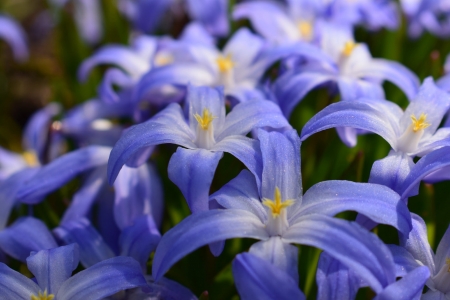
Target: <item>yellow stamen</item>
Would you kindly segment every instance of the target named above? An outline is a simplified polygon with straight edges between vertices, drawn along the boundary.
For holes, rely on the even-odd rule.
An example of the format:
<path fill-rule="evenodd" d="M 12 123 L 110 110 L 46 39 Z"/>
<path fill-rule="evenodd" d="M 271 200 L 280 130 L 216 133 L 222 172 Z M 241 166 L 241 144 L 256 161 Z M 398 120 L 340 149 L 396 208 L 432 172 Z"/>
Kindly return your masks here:
<path fill-rule="evenodd" d="M 173 56 L 167 53 L 158 53 L 156 56 L 154 61 L 156 66 L 163 66 L 171 64 L 175 61 L 174 60 Z"/>
<path fill-rule="evenodd" d="M 274 198 L 274 200 L 266 199 L 268 198 L 263 198 L 263 205 L 267 206 L 271 211 L 272 215 L 274 218 L 278 217 L 284 208 L 291 206 L 294 202 L 294 200 L 286 200 L 282 202 L 281 199 L 281 193 L 278 187 L 275 187 Z"/>
<path fill-rule="evenodd" d="M 300 21 L 299 23 L 298 21 L 297 27 L 302 37 L 307 38 L 305 39 L 310 39 L 312 35 L 313 29 L 313 28 L 310 22 L 304 21 Z"/>
<path fill-rule="evenodd" d="M 234 67 L 234 63 L 231 58 L 231 55 L 229 54 L 225 56 L 221 56 L 216 59 L 216 62 L 220 72 L 225 73 L 229 71 Z"/>
<path fill-rule="evenodd" d="M 194 114 L 194 116 L 198 123 L 201 127 L 204 130 L 208 130 L 209 126 L 213 120 L 217 118 L 218 117 L 213 116 L 207 108 L 204 108 L 201 117 L 198 113 Z"/>
<path fill-rule="evenodd" d="M 347 41 L 344 46 L 343 51 L 342 49 L 342 54 L 347 57 L 351 55 L 354 49 L 357 45 L 358 44 L 353 41 Z"/>
<path fill-rule="evenodd" d="M 413 115 L 411 115 L 411 119 L 413 124 L 413 131 L 416 132 L 422 129 L 424 129 L 430 126 L 431 124 L 426 122 L 426 119 L 427 115 L 423 113 L 422 113 L 419 118 L 418 120 L 413 113 Z"/>
<path fill-rule="evenodd" d="M 28 166 L 32 167 L 40 165 L 39 164 L 38 159 L 35 152 L 31 151 L 26 151 L 22 153 L 23 160 L 24 159 Z"/>
<path fill-rule="evenodd" d="M 40 290 L 37 296 L 33 295 L 31 295 L 31 300 L 53 300 L 55 296 L 52 294 L 47 294 L 47 290 L 44 290 L 43 294 L 42 292 L 41 294 Z"/>

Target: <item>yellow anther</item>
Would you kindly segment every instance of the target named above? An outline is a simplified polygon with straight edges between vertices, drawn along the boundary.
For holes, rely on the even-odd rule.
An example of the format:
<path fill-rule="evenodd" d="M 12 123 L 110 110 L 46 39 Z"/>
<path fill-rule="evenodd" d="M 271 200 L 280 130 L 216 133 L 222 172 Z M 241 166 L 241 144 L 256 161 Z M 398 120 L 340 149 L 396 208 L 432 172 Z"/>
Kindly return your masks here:
<path fill-rule="evenodd" d="M 352 53 L 354 49 L 357 45 L 358 44 L 353 41 L 347 41 L 344 45 L 344 47 L 342 51 L 342 54 L 345 56 L 350 56 Z"/>
<path fill-rule="evenodd" d="M 174 58 L 171 54 L 162 52 L 157 54 L 154 60 L 155 65 L 158 66 L 163 66 L 171 64 L 174 62 Z"/>
<path fill-rule="evenodd" d="M 24 159 L 28 166 L 32 167 L 40 165 L 39 164 L 38 159 L 35 152 L 31 151 L 26 151 L 22 153 L 23 160 Z"/>
<path fill-rule="evenodd" d="M 310 22 L 306 21 L 301 21 L 297 23 L 297 26 L 298 30 L 303 38 L 308 39 L 310 39 L 312 35 L 313 29 L 312 25 Z"/>
<path fill-rule="evenodd" d="M 47 290 L 43 290 L 45 291 L 42 293 L 39 291 L 38 295 L 31 295 L 31 300 L 53 300 L 55 296 L 53 294 L 49 294 L 48 295 Z"/>
<path fill-rule="evenodd" d="M 209 126 L 213 120 L 217 118 L 218 117 L 213 116 L 207 108 L 204 108 L 202 114 L 202 116 L 196 113 L 194 116 L 198 123 L 201 127 L 204 130 L 208 130 Z"/>
<path fill-rule="evenodd" d="M 216 60 L 216 62 L 220 72 L 225 73 L 226 73 L 231 70 L 234 66 L 234 62 L 232 61 L 231 56 L 229 53 L 228 55 L 224 56 L 219 56 Z"/>
<path fill-rule="evenodd" d="M 450 258 L 446 258 L 446 263 L 448 266 L 447 272 L 449 272 L 450 274 Z"/>
<path fill-rule="evenodd" d="M 271 199 L 264 198 L 262 203 L 271 210 L 272 215 L 274 218 L 278 217 L 284 208 L 291 206 L 294 202 L 294 200 L 286 200 L 282 202 L 281 193 L 278 187 L 275 187 L 274 198 L 274 200 L 269 200 Z"/>
<path fill-rule="evenodd" d="M 422 113 L 419 118 L 418 120 L 413 113 L 413 115 L 411 115 L 411 118 L 413 126 L 413 131 L 416 132 L 422 129 L 424 129 L 430 126 L 431 124 L 426 122 L 426 119 L 427 115 L 423 113 Z"/>

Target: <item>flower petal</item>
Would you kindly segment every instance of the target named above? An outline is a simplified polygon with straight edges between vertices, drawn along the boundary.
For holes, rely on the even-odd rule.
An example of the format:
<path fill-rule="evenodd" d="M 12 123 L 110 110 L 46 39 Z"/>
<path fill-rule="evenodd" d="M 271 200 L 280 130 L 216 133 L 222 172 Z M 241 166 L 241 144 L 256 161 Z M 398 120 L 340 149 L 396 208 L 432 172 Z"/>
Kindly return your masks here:
<path fill-rule="evenodd" d="M 176 282 L 163 277 L 158 280 L 158 282 L 155 282 L 152 276 L 145 276 L 148 285 L 150 286 L 151 290 L 150 292 L 145 292 L 141 289 L 132 291 L 127 293 L 128 299 L 132 300 L 153 299 L 172 299 L 195 300 L 199 299 L 187 288 Z"/>
<path fill-rule="evenodd" d="M 435 260 L 436 266 L 443 266 L 447 261 L 447 260 L 450 256 L 450 226 L 449 226 L 446 231 L 439 244 L 437 248 L 436 253 Z"/>
<path fill-rule="evenodd" d="M 53 161 L 49 164 L 41 168 L 37 174 L 23 185 L 17 194 L 17 198 L 23 203 L 34 204 L 40 201 L 44 196 L 62 186 L 70 180 L 81 173 L 90 169 L 106 164 L 111 149 L 110 147 L 94 146 L 89 146 L 69 153 Z"/>
<path fill-rule="evenodd" d="M 218 88 L 212 88 L 204 86 L 194 86 L 189 84 L 187 90 L 186 104 L 189 108 L 189 114 L 188 118 L 190 127 L 193 132 L 195 132 L 198 126 L 198 122 L 195 117 L 196 114 L 202 116 L 204 109 L 207 109 L 211 113 L 214 118 L 212 121 L 212 125 L 214 126 L 214 130 L 217 131 L 221 129 L 225 120 L 225 101 L 222 87 Z"/>
<path fill-rule="evenodd" d="M 53 248 L 58 246 L 51 233 L 43 222 L 38 219 L 31 217 L 23 217 L 18 219 L 9 227 L 1 231 L 0 232 L 0 246 L 3 251 L 14 258 L 24 262 L 29 255 L 30 257 L 30 252 Z"/>
<path fill-rule="evenodd" d="M 153 261 L 153 275 L 156 281 L 176 262 L 189 253 L 202 246 L 215 242 L 237 237 L 245 237 L 259 239 L 267 239 L 268 235 L 264 225 L 256 215 L 246 211 L 237 209 L 213 210 L 200 212 L 191 215 L 186 218 L 169 231 L 165 233 L 158 246 Z"/>
<path fill-rule="evenodd" d="M 322 215 L 308 215 L 290 226 L 287 231 L 283 234 L 283 238 L 286 242 L 295 243 L 317 247 L 323 250 L 349 268 L 354 270 L 375 292 L 380 292 L 382 289 L 395 280 L 395 266 L 390 252 L 379 238 L 356 224 Z M 352 244 L 352 248 L 347 246 Z"/>
<path fill-rule="evenodd" d="M 267 218 L 265 210 L 261 203 L 258 189 L 254 175 L 247 170 L 242 170 L 239 175 L 226 184 L 216 192 L 210 196 L 210 202 L 215 201 L 223 207 L 229 209 L 233 208 L 236 209 L 240 209 L 248 211 L 258 216 L 263 224 Z"/>
<path fill-rule="evenodd" d="M 400 245 L 407 249 L 412 255 L 416 259 L 429 268 L 431 273 L 434 274 L 436 269 L 435 264 L 435 257 L 433 252 L 428 241 L 427 232 L 427 228 L 425 223 L 421 217 L 411 212 L 413 228 L 410 233 L 406 236 L 400 235 Z"/>
<path fill-rule="evenodd" d="M 356 211 L 363 214 L 378 223 L 387 224 L 393 226 L 404 234 L 408 234 L 412 229 L 410 213 L 405 203 L 401 201 L 400 196 L 389 188 L 379 184 L 363 183 L 358 183 L 347 181 L 337 181 L 334 180 L 321 182 L 313 186 L 304 194 L 302 204 L 297 217 L 313 214 L 324 214 L 329 216 L 333 216 L 341 212 L 349 210 Z"/>
<path fill-rule="evenodd" d="M 179 147 L 175 153 L 172 156 L 169 162 L 168 171 L 169 178 L 175 183 L 182 192 L 190 208 L 192 213 L 208 210 L 209 206 L 208 202 L 210 186 L 219 161 L 223 157 L 223 152 L 213 152 L 203 149 L 186 149 Z"/>
<path fill-rule="evenodd" d="M 258 257 L 263 259 L 279 269 L 285 272 L 298 284 L 299 280 L 298 267 L 298 249 L 297 247 L 284 242 L 282 240 L 279 236 L 275 236 L 268 239 L 268 240 L 255 243 L 250 247 L 249 252 L 250 253 Z"/>
<path fill-rule="evenodd" d="M 228 2 L 227 0 L 217 0 L 213 1 L 207 0 L 187 0 L 187 6 L 190 16 L 204 25 L 207 30 L 212 34 L 216 36 L 225 36 L 228 34 L 229 28 L 228 20 L 227 16 Z"/>
<path fill-rule="evenodd" d="M 114 184 L 115 192 L 115 197 L 114 214 L 116 222 L 119 228 L 123 229 L 133 224 L 136 218 L 149 214 L 153 216 L 159 225 L 162 218 L 162 209 L 163 203 L 161 182 L 154 170 L 149 165 L 145 164 L 137 168 L 131 168 L 124 166 L 118 176 Z"/>
<path fill-rule="evenodd" d="M 3 263 L 0 263 L 0 293 L 4 299 L 26 300 L 30 300 L 32 295 L 37 295 L 40 290 L 39 286 L 34 282 L 30 279 L 16 271 L 13 270 Z"/>
<path fill-rule="evenodd" d="M 146 281 L 142 274 L 139 264 L 132 258 L 118 256 L 98 263 L 89 268 L 78 273 L 67 280 L 62 284 L 55 298 L 59 300 L 70 300 L 99 299 L 115 294 L 120 291 L 141 286 L 146 286 Z"/>
<path fill-rule="evenodd" d="M 55 294 L 59 289 L 62 283 L 69 278 L 78 265 L 79 261 L 78 256 L 78 249 L 76 244 L 71 244 L 67 246 L 63 246 L 47 250 L 42 250 L 30 255 L 26 260 L 28 268 L 35 276 L 41 290 L 45 290 L 50 294 Z"/>
<path fill-rule="evenodd" d="M 286 299 L 306 299 L 306 297 L 298 287 L 297 283 L 287 274 L 269 262 L 249 253 L 241 253 L 243 254 L 238 254 L 232 264 L 234 280 L 241 299 L 245 300 L 256 299 L 266 300 L 273 299 Z"/>
<path fill-rule="evenodd" d="M 349 127 L 361 129 L 376 133 L 382 137 L 395 149 L 397 140 L 398 124 L 398 120 L 392 112 L 399 109 L 397 105 L 383 100 L 371 100 L 365 99 L 359 102 L 353 101 L 343 101 L 331 104 L 311 118 L 302 129 L 301 138 L 302 142 L 311 135 L 323 130 L 335 127 Z M 389 113 L 386 113 L 386 108 L 391 108 Z"/>
<path fill-rule="evenodd" d="M 421 297 L 423 288 L 426 282 L 430 276 L 430 272 L 428 268 L 424 266 L 417 268 L 409 273 L 401 279 L 391 284 L 374 298 L 374 300 L 388 300 L 395 299 L 402 300 L 423 299 Z"/>
<path fill-rule="evenodd" d="M 116 256 L 116 255 L 109 247 L 98 232 L 87 219 L 84 218 L 68 222 L 56 228 L 53 231 L 56 236 L 66 244 L 70 244 L 74 243 L 78 245 L 79 249 L 80 261 L 85 268 L 87 268 L 99 262 L 110 258 Z"/>
<path fill-rule="evenodd" d="M 403 247 L 395 245 L 387 245 L 393 256 L 395 265 L 396 267 L 396 277 L 402 277 L 418 267 L 422 266 L 422 264 L 415 260 L 415 259 L 410 252 Z"/>
<path fill-rule="evenodd" d="M 175 103 L 170 105 L 165 109 L 146 122 L 133 126 L 124 133 L 112 150 L 108 164 L 108 179 L 111 185 L 114 182 L 122 166 L 135 155 L 142 154 L 142 151 L 151 146 L 167 143 L 171 143 L 183 146 L 189 148 L 196 148 L 194 143 L 195 137 L 186 123 L 181 108 L 178 104 Z"/>
<path fill-rule="evenodd" d="M 221 140 L 232 135 L 245 135 L 254 129 L 265 127 L 278 128 L 291 127 L 286 119 L 281 112 L 279 107 L 271 101 L 259 99 L 260 100 L 253 100 L 241 103 L 235 106 L 227 116 L 223 128 L 217 136 L 217 140 Z"/>
<path fill-rule="evenodd" d="M 20 61 L 24 61 L 28 59 L 29 54 L 28 49 L 26 42 L 26 37 L 25 33 L 18 23 L 13 19 L 4 15 L 0 16 L 0 38 L 4 39 L 11 47 L 13 51 L 13 54 L 16 60 Z"/>

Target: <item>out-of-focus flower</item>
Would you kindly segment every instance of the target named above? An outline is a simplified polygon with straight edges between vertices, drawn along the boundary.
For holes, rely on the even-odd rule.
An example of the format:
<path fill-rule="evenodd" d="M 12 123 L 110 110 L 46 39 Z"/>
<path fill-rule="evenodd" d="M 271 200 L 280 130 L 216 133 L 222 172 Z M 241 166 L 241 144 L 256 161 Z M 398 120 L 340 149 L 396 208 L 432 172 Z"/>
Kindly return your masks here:
<path fill-rule="evenodd" d="M 12 18 L 5 15 L 0 15 L 0 38 L 4 40 L 9 44 L 12 49 L 13 54 L 16 60 L 23 61 L 27 60 L 29 55 L 28 50 L 26 34 L 18 23 Z"/>
<path fill-rule="evenodd" d="M 448 1 L 444 0 L 401 0 L 400 2 L 403 10 L 407 17 L 409 23 L 408 26 L 408 32 L 411 37 L 416 38 L 418 37 L 426 30 L 439 37 L 444 38 L 450 36 L 450 5 Z"/>

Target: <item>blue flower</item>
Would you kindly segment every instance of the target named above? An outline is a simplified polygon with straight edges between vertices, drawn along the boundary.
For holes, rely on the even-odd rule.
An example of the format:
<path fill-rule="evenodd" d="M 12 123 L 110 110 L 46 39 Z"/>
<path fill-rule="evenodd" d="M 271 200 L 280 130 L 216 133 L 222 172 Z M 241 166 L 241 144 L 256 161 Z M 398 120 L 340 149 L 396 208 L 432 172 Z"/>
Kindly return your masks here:
<path fill-rule="evenodd" d="M 209 190 L 216 167 L 224 152 L 228 152 L 244 163 L 254 173 L 258 173 L 261 166 L 259 148 L 259 142 L 244 136 L 253 129 L 266 126 L 274 128 L 290 127 L 278 108 L 274 103 L 264 100 L 256 100 L 238 104 L 226 117 L 224 98 L 222 90 L 205 87 L 196 87 L 190 86 L 188 90 L 186 111 L 189 113 L 186 119 L 180 106 L 175 102 L 146 122 L 135 126 L 127 130 L 112 150 L 108 166 L 108 176 L 110 183 L 114 181 L 123 165 L 137 166 L 143 163 L 148 157 L 156 144 L 171 143 L 181 146 L 171 158 L 168 168 L 169 178 L 179 187 L 186 199 L 192 212 L 208 210 L 208 202 Z"/>
<path fill-rule="evenodd" d="M 409 35 L 414 38 L 419 37 L 425 29 L 437 36 L 444 38 L 450 36 L 450 7 L 446 0 L 437 0 L 433 1 L 421 0 L 401 0 L 400 3 L 409 23 L 408 30 Z"/>
<path fill-rule="evenodd" d="M 432 250 L 427 237 L 427 230 L 426 225 L 422 218 L 412 213 L 413 229 L 407 236 L 401 236 L 400 243 L 401 247 L 392 245 L 390 247 L 397 265 L 398 276 L 404 276 L 419 266 L 426 266 L 429 270 L 430 274 L 429 279 L 426 284 L 430 290 L 421 297 L 425 299 L 443 299 L 450 295 L 450 226 L 446 231 L 437 248 L 436 255 Z"/>
<path fill-rule="evenodd" d="M 29 269 L 36 277 L 36 282 L 0 263 L 0 294 L 8 299 L 27 300 L 76 299 L 86 299 L 91 298 L 100 299 L 111 295 L 123 290 L 142 286 L 146 286 L 146 282 L 136 261 L 128 257 L 116 257 L 99 263 L 71 277 L 71 273 L 78 266 L 78 250 L 75 244 L 32 253 L 27 259 L 27 265 Z"/>
<path fill-rule="evenodd" d="M 450 96 L 435 86 L 432 78 L 426 78 L 416 98 L 412 100 L 404 112 L 395 104 L 386 100 L 362 99 L 358 101 L 347 101 L 331 104 L 308 121 L 302 131 L 301 137 L 303 141 L 311 135 L 325 129 L 335 127 L 350 127 L 376 133 L 385 139 L 391 146 L 394 151 L 404 153 L 412 157 L 425 155 L 433 150 L 449 144 L 448 137 L 450 137 L 450 129 L 444 128 L 437 130 L 443 117 L 450 107 Z"/>
<path fill-rule="evenodd" d="M 356 271 L 377 291 L 394 279 L 392 270 L 393 264 L 386 259 L 388 250 L 379 246 L 382 242 L 356 224 L 333 218 L 333 215 L 346 210 L 353 210 L 365 214 L 375 221 L 389 224 L 406 233 L 410 231 L 410 217 L 406 206 L 395 192 L 380 185 L 355 183 L 346 181 L 331 181 L 319 183 L 306 192 L 302 198 L 300 179 L 299 139 L 294 130 L 285 135 L 277 132 L 268 133 L 260 130 L 258 136 L 260 140 L 263 159 L 263 168 L 258 180 L 247 171 L 243 171 L 234 179 L 210 197 L 217 204 L 227 209 L 215 209 L 194 214 L 188 217 L 166 233 L 159 244 L 153 260 L 153 275 L 157 280 L 176 262 L 185 255 L 203 245 L 220 242 L 228 238 L 247 237 L 262 240 L 252 245 L 250 252 L 269 261 L 297 281 L 298 277 L 297 265 L 298 249 L 290 243 L 304 244 L 320 248 Z M 261 188 L 257 186 L 257 181 L 261 181 Z"/>

